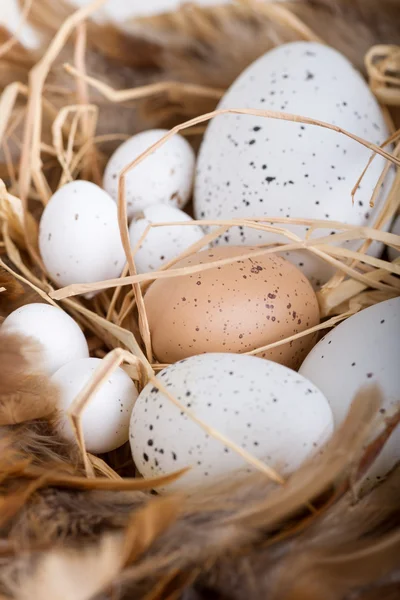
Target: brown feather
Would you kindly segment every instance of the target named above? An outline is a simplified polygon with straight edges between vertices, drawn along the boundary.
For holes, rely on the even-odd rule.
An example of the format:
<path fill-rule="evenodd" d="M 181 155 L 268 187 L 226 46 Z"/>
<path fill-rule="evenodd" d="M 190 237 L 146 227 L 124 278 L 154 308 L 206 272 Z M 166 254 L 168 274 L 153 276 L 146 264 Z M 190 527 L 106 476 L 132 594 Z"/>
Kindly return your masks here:
<path fill-rule="evenodd" d="M 284 486 L 278 487 L 259 475 L 229 486 L 216 487 L 188 500 L 175 495 L 156 499 L 149 493 L 133 489 L 129 479 L 86 478 L 77 446 L 60 438 L 57 428 L 57 392 L 40 370 L 40 350 L 33 342 L 0 333 L 0 424 L 7 425 L 0 430 L 0 593 L 19 600 L 131 599 L 234 600 L 387 600 L 398 597 L 400 576 L 400 465 L 377 487 L 360 498 L 349 487 L 349 476 L 361 464 L 365 468 L 385 441 L 385 436 L 378 436 L 366 452 L 362 450 L 373 426 L 380 395 L 375 391 L 366 392 L 355 404 L 347 420 L 323 454 L 301 468 Z M 246 65 L 276 44 L 296 38 L 292 30 L 272 22 L 263 15 L 238 6 L 203 9 L 185 5 L 178 14 L 138 20 L 124 33 L 112 25 L 88 24 L 87 73 L 120 90 L 155 81 L 176 80 L 226 88 Z M 374 43 L 400 42 L 400 3 L 396 0 L 383 0 L 378 7 L 373 0 L 296 0 L 285 4 L 314 31 L 345 54 L 362 70 L 365 50 Z M 99 133 L 130 133 L 157 124 L 168 124 L 213 108 L 216 101 L 199 101 L 187 96 L 163 94 L 148 101 L 120 106 L 108 104 L 98 92 L 90 91 L 90 99 L 100 105 Z M 35 0 L 30 21 L 40 27 L 44 46 L 38 53 L 29 53 L 17 45 L 3 58 L 0 67 L 0 88 L 14 80 L 27 81 L 28 72 L 72 9 L 63 1 Z M 57 108 L 75 100 L 76 82 L 65 73 L 61 63 L 73 60 L 73 35 L 49 75 L 46 96 Z M 66 95 L 54 92 L 54 86 L 66 88 Z M 142 479 L 135 479 L 136 488 L 147 485 Z M 6 32 L 0 30 L 0 41 L 8 39 Z M 43 129 L 50 132 L 50 122 L 44 120 Z M 27 302 L 24 295 L 14 302 Z"/>
<path fill-rule="evenodd" d="M 57 390 L 43 373 L 42 368 L 42 350 L 34 340 L 17 335 L 0 332 L 0 362 L 1 368 L 0 391 L 0 425 L 11 425 L 50 416 L 55 410 L 58 398 Z"/>
<path fill-rule="evenodd" d="M 240 5 L 213 7 L 199 9 L 189 4 L 173 14 L 139 19 L 125 25 L 127 30 L 123 31 L 110 24 L 102 25 L 92 22 L 88 24 L 88 47 L 86 65 L 88 74 L 106 83 L 117 90 L 135 87 L 156 81 L 182 81 L 220 88 L 228 87 L 245 67 L 276 44 L 295 40 L 299 37 L 290 28 L 276 23 L 260 13 Z M 396 0 L 382 0 L 377 11 L 374 0 L 298 0 L 283 3 L 322 38 L 342 52 L 360 69 L 364 69 L 364 54 L 370 46 L 380 43 L 400 43 L 400 3 Z M 134 111 L 130 103 L 111 105 L 98 93 L 90 89 L 90 98 L 100 105 L 99 133 L 132 133 L 156 125 L 167 126 L 215 108 L 215 101 L 197 99 L 193 96 L 172 98 L 164 93 L 145 101 L 136 102 Z M 44 40 L 44 49 L 65 18 L 74 11 L 66 1 L 36 0 L 31 9 L 30 22 L 40 30 Z M 62 63 L 72 62 L 73 35 L 47 80 L 49 84 L 74 90 L 74 80 L 63 71 Z M 7 72 L 12 73 L 13 51 L 2 60 Z M 57 106 L 62 106 L 63 96 L 49 94 L 48 98 Z M 26 80 L 27 72 L 21 79 Z"/>

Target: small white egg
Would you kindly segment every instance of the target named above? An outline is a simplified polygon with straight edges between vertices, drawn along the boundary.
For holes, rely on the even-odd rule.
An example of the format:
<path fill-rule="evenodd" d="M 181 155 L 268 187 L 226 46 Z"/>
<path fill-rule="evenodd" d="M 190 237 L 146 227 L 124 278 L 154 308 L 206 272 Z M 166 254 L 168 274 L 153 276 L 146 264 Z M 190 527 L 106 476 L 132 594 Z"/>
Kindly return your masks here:
<path fill-rule="evenodd" d="M 52 374 L 65 364 L 76 359 L 87 358 L 89 354 L 88 347 L 84 334 L 76 322 L 65 312 L 61 309 L 48 304 L 40 303 L 33 303 L 22 306 L 10 314 L 3 323 L 1 329 L 5 332 L 20 334 L 34 339 L 42 345 L 43 351 L 44 367 L 48 375 Z"/>
<path fill-rule="evenodd" d="M 392 227 L 391 229 L 391 233 L 395 234 L 400 236 L 400 215 L 398 215 L 394 222 Z M 390 247 L 389 246 L 388 251 L 389 260 L 393 261 L 394 260 L 400 256 L 400 252 L 394 248 Z"/>
<path fill-rule="evenodd" d="M 190 357 L 168 367 L 157 375 L 157 380 L 179 401 L 199 418 L 253 455 L 284 475 L 295 470 L 327 441 L 333 431 L 333 418 L 328 402 L 320 391 L 303 377 L 285 366 L 253 356 L 219 353 L 211 353 Z M 150 382 L 142 391 L 133 409 L 130 426 L 130 441 L 134 462 L 144 478 L 166 474 L 185 467 L 192 467 L 190 471 L 167 488 L 169 490 L 191 490 L 217 482 L 228 476 L 240 477 L 254 470 L 243 458 L 207 433 Z"/>
<path fill-rule="evenodd" d="M 83 432 L 87 450 L 92 453 L 99 454 L 107 452 L 117 448 L 127 442 L 129 433 L 129 422 L 132 409 L 138 394 L 132 379 L 119 367 L 92 397 L 82 413 L 82 420 Z M 66 412 L 74 400 L 92 378 L 102 361 L 97 358 L 86 358 L 73 361 L 65 365 L 54 374 L 50 380 L 60 388 L 60 399 L 59 408 L 63 411 L 60 426 L 62 434 L 70 440 L 75 440 L 69 417 Z"/>
<path fill-rule="evenodd" d="M 340 426 L 346 417 L 352 401 L 359 390 L 365 385 L 372 383 L 378 384 L 383 396 L 383 404 L 381 410 L 382 418 L 386 415 L 390 415 L 398 406 L 399 401 L 400 379 L 399 358 L 400 354 L 400 298 L 395 298 L 374 305 L 357 313 L 338 325 L 324 337 L 318 343 L 307 356 L 300 369 L 299 373 L 314 383 L 325 395 L 332 409 L 336 427 Z M 400 458 L 400 427 L 398 426 L 389 439 L 381 453 L 367 474 L 367 481 L 373 483 L 383 477 Z"/>
<path fill-rule="evenodd" d="M 157 270 L 165 264 L 177 257 L 190 246 L 200 240 L 204 235 L 202 228 L 196 225 L 188 226 L 173 225 L 169 226 L 154 227 L 147 233 L 146 237 L 134 257 L 138 273 L 142 273 Z M 131 246 L 133 250 L 148 226 L 153 223 L 174 222 L 188 222 L 192 221 L 191 217 L 179 209 L 165 204 L 158 204 L 147 207 L 132 220 L 129 230 Z"/>
<path fill-rule="evenodd" d="M 175 135 L 159 148 L 130 171 L 126 177 L 126 196 L 128 219 L 132 217 L 133 213 L 144 209 L 153 204 L 163 203 L 180 208 L 184 207 L 191 195 L 193 184 L 195 164 L 195 157 L 194 152 L 189 143 L 181 135 Z M 114 153 L 109 160 L 104 173 L 103 187 L 117 203 L 118 200 L 118 180 L 120 171 L 160 139 L 169 131 L 162 129 L 143 131 L 124 142 Z"/>
<path fill-rule="evenodd" d="M 90 182 L 78 180 L 67 184 L 58 190 L 51 198 L 44 211 L 40 222 L 39 237 L 39 244 L 42 260 L 51 279 L 61 287 L 74 283 L 90 283 L 118 277 L 121 273 L 125 262 L 125 256 L 120 235 L 116 205 L 107 193 L 96 185 Z"/>

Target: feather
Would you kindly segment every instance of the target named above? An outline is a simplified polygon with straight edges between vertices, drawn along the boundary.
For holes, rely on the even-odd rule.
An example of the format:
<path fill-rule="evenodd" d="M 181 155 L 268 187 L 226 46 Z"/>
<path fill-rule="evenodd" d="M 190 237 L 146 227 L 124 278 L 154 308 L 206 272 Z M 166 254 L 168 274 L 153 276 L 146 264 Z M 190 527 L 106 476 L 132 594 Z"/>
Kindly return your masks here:
<path fill-rule="evenodd" d="M 1 367 L 0 390 L 0 425 L 11 425 L 48 416 L 55 411 L 58 399 L 58 391 L 48 380 L 42 370 L 42 351 L 40 347 L 34 340 L 18 335 L 5 333 L 0 330 L 0 361 Z"/>
<path fill-rule="evenodd" d="M 46 554 L 35 570 L 33 576 L 27 577 L 23 563 L 9 577 L 7 588 L 16 600 L 89 600 L 110 584 L 121 566 L 121 535 L 114 534 L 105 536 L 100 543 L 87 547 L 80 551 L 60 548 Z"/>

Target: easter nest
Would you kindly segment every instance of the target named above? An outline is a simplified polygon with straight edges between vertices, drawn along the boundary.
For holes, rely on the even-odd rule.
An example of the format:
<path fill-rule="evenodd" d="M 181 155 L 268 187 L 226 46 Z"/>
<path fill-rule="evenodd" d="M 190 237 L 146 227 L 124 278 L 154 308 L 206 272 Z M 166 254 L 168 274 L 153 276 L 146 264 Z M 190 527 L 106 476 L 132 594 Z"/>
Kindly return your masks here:
<path fill-rule="evenodd" d="M 154 359 L 143 296 L 148 285 L 157 278 L 184 275 L 187 269 L 168 269 L 137 275 L 128 236 L 124 187 L 127 172 L 179 131 L 198 148 L 206 123 L 221 112 L 291 120 L 355 137 L 336 126 L 299 116 L 265 110 L 214 110 L 225 90 L 246 65 L 274 46 L 298 39 L 326 42 L 342 51 L 364 72 L 381 105 L 393 135 L 381 146 L 356 139 L 387 161 L 371 201 L 371 206 L 391 165 L 400 166 L 400 86 L 399 7 L 395 0 L 379 3 L 314 1 L 273 3 L 247 2 L 203 8 L 188 4 L 175 13 L 133 20 L 123 29 L 89 19 L 104 1 L 98 0 L 76 11 L 62 2 L 26 1 L 22 13 L 41 31 L 41 49 L 27 52 L 6 30 L 1 30 L 0 165 L 0 305 L 2 318 L 26 302 L 46 302 L 63 308 L 78 322 L 87 337 L 91 355 L 104 360 L 90 383 L 74 401 L 70 413 L 77 443 L 68 445 L 57 433 L 57 389 L 40 370 L 40 348 L 22 336 L 0 334 L 0 423 L 2 427 L 0 470 L 0 594 L 1 598 L 40 599 L 182 598 L 186 600 L 261 598 L 301 600 L 399 598 L 400 588 L 400 470 L 396 467 L 380 485 L 361 494 L 358 483 L 400 421 L 400 410 L 386 419 L 384 430 L 373 435 L 381 398 L 375 386 L 364 390 L 354 399 L 349 415 L 323 452 L 284 481 L 276 471 L 195 417 L 177 398 L 169 397 L 187 416 L 252 466 L 255 473 L 242 482 L 225 482 L 187 498 L 175 492 L 158 496 L 151 490 L 181 477 L 179 472 L 146 481 L 136 472 L 128 444 L 99 458 L 86 451 L 80 419 L 93 394 L 118 366 L 122 366 L 141 390 L 149 382 L 160 386 L 155 376 L 161 367 Z M 169 133 L 120 173 L 118 219 L 127 263 L 118 279 L 54 289 L 38 251 L 38 221 L 51 195 L 62 185 L 78 178 L 100 183 L 106 161 L 118 144 L 134 133 L 156 126 L 171 127 Z M 400 261 L 366 255 L 372 240 L 400 249 L 400 237 L 384 230 L 400 206 L 400 172 L 399 168 L 374 228 L 335 223 L 335 235 L 330 221 L 276 217 L 272 226 L 258 219 L 213 222 L 218 228 L 206 238 L 208 242 L 236 225 L 274 230 L 287 238 L 280 251 L 299 249 L 316 254 L 335 268 L 335 275 L 317 292 L 322 323 L 293 337 L 325 332 L 361 309 L 400 295 Z M 319 237 L 297 237 L 285 226 L 299 223 L 322 232 Z M 360 239 L 357 252 L 335 245 L 337 239 Z M 204 239 L 185 252 L 185 256 L 204 247 Z M 256 252 L 268 254 L 275 249 L 264 245 Z M 100 290 L 91 300 L 83 295 Z M 291 341 L 289 337 L 265 348 Z M 362 177 L 354 183 L 354 195 Z"/>

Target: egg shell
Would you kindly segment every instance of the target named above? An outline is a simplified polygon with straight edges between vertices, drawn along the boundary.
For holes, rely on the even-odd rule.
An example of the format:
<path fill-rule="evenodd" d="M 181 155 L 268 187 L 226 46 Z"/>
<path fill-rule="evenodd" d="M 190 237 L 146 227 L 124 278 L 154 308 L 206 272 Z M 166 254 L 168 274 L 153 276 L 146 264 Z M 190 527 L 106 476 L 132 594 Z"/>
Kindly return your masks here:
<path fill-rule="evenodd" d="M 143 210 L 153 204 L 164 203 L 181 209 L 188 201 L 192 192 L 195 166 L 195 155 L 189 143 L 181 135 L 175 135 L 129 172 L 126 177 L 126 198 L 128 218 L 132 217 L 134 212 Z M 103 184 L 104 188 L 114 200 L 118 202 L 118 179 L 121 171 L 136 158 L 164 136 L 169 131 L 164 129 L 147 130 L 138 134 L 125 141 L 114 153 L 109 160 L 105 170 Z"/>
<path fill-rule="evenodd" d="M 400 236 L 400 215 L 398 215 L 392 226 L 391 231 L 391 233 L 393 233 Z M 389 260 L 393 261 L 394 260 L 400 256 L 400 251 L 396 250 L 395 248 L 389 247 L 388 248 L 388 252 Z"/>
<path fill-rule="evenodd" d="M 284 475 L 295 470 L 327 441 L 333 430 L 332 414 L 326 399 L 316 387 L 293 371 L 281 365 L 255 357 L 220 353 L 192 357 L 170 366 L 157 375 L 157 379 L 168 392 L 199 418 L 235 443 Z M 232 475 L 238 478 L 254 470 L 236 453 L 208 434 L 151 383 L 144 388 L 133 409 L 130 427 L 130 443 L 135 464 L 144 477 L 166 474 L 188 466 L 192 467 L 188 473 L 168 487 L 168 491 L 189 489 L 212 484 Z"/>
<path fill-rule="evenodd" d="M 42 345 L 43 353 L 43 367 L 48 376 L 52 374 L 65 364 L 75 359 L 87 358 L 89 354 L 88 346 L 84 334 L 76 322 L 65 312 L 61 309 L 51 305 L 42 303 L 30 303 L 15 310 L 6 318 L 1 327 L 2 332 L 19 334 L 32 338 Z"/>
<path fill-rule="evenodd" d="M 393 170 L 388 176 L 373 208 L 368 207 L 371 196 L 385 163 L 383 158 L 376 156 L 357 191 L 353 206 L 350 192 L 370 158 L 370 150 L 339 133 L 308 124 L 244 115 L 223 115 L 217 117 L 208 125 L 198 157 L 194 196 L 195 217 L 201 219 L 223 219 L 252 217 L 288 217 L 338 221 L 354 225 L 372 226 L 380 212 L 394 176 Z M 281 45 L 267 53 L 252 64 L 239 76 L 222 99 L 218 108 L 246 108 L 270 110 L 309 117 L 337 125 L 366 140 L 380 145 L 389 135 L 381 109 L 365 81 L 344 56 L 328 46 L 310 42 L 296 42 Z M 305 250 L 288 255 L 316 286 L 325 282 L 332 273 L 332 266 Z M 241 243 L 248 245 L 288 240 L 276 234 L 235 227 L 221 238 L 219 243 L 235 245 Z M 287 228 L 304 238 L 306 226 L 284 224 Z M 381 244 L 373 244 L 371 253 L 378 255 L 382 248 Z M 344 244 L 355 250 L 362 243 L 357 241 Z M 330 229 L 313 233 L 312 237 L 329 233 Z"/>
<path fill-rule="evenodd" d="M 317 298 L 310 284 L 301 271 L 279 256 L 269 254 L 236 261 L 196 273 L 175 278 L 159 279 L 152 284 L 145 295 L 145 302 L 154 354 L 161 363 L 172 363 L 189 356 L 207 352 L 230 352 L 245 353 L 305 330 L 319 323 L 319 310 Z M 316 340 L 316 335 L 312 334 L 260 353 L 261 357 L 276 361 L 292 368 L 298 367 Z M 212 250 L 203 251 L 178 261 L 173 268 L 188 267 L 239 256 L 258 249 L 242 247 L 219 247 Z"/>
<path fill-rule="evenodd" d="M 378 384 L 383 397 L 381 412 L 382 417 L 389 416 L 399 407 L 400 373 L 399 365 L 400 347 L 400 297 L 373 305 L 348 318 L 325 336 L 313 349 L 302 364 L 299 372 L 315 384 L 325 395 L 331 406 L 336 427 L 340 426 L 348 413 L 352 401 L 359 390 L 367 384 Z M 389 439 L 384 448 L 367 475 L 367 483 L 373 483 L 385 475 L 388 471 L 400 458 L 400 427 L 398 426 Z"/>
<path fill-rule="evenodd" d="M 193 244 L 201 240 L 204 235 L 202 228 L 196 225 L 186 226 L 173 225 L 169 227 L 165 226 L 153 228 L 148 232 L 143 242 L 134 257 L 137 272 L 142 273 L 160 269 L 163 265 L 176 258 L 185 250 Z M 168 205 L 158 204 L 145 208 L 131 223 L 129 229 L 130 240 L 132 249 L 135 248 L 148 226 L 153 223 L 174 222 L 192 222 L 191 217 L 179 209 Z"/>
<path fill-rule="evenodd" d="M 125 262 L 125 256 L 120 235 L 116 205 L 107 193 L 96 185 L 90 182 L 78 180 L 67 184 L 59 189 L 51 198 L 44 211 L 40 222 L 39 237 L 39 244 L 41 256 L 47 271 L 52 280 L 60 286 L 64 286 L 74 283 L 90 283 L 118 277 L 121 273 Z"/>
<path fill-rule="evenodd" d="M 138 394 L 135 386 L 130 377 L 119 367 L 92 397 L 82 413 L 82 427 L 87 450 L 92 453 L 99 454 L 113 450 L 128 441 L 130 415 Z M 72 361 L 59 369 L 50 380 L 59 387 L 60 391 L 59 407 L 61 411 L 60 430 L 61 434 L 68 439 L 75 440 L 69 417 L 66 412 L 75 399 L 92 377 L 103 361 L 99 358 L 86 358 Z"/>

